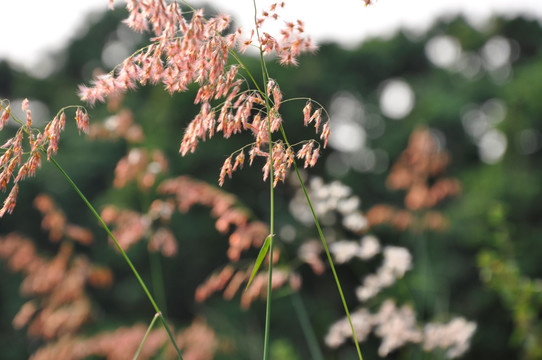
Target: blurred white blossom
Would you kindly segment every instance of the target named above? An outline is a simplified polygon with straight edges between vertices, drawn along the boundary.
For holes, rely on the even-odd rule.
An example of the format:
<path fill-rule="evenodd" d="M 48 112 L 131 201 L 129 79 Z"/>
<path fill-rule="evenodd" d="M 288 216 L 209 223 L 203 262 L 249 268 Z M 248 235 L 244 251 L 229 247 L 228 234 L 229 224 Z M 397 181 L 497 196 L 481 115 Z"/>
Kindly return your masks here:
<path fill-rule="evenodd" d="M 356 295 L 360 301 L 365 301 L 375 296 L 384 288 L 393 285 L 397 279 L 402 278 L 407 271 L 412 267 L 412 257 L 407 248 L 391 246 L 386 246 L 383 251 L 384 257 L 383 263 L 376 273 L 366 276 L 363 282 L 363 285 L 356 289 Z"/>
<path fill-rule="evenodd" d="M 400 347 L 409 342 L 414 343 L 419 343 L 422 339 L 422 332 L 416 327 L 416 315 L 414 311 L 411 307 L 405 305 L 398 309 L 392 300 L 386 300 L 382 305 L 378 313 L 373 317 L 376 324 L 375 334 L 383 339 L 379 348 L 378 353 L 381 357 L 385 357 L 392 351 Z"/>
<path fill-rule="evenodd" d="M 335 224 L 337 220 L 337 215 L 342 215 L 342 224 L 347 230 L 358 233 L 367 229 L 368 223 L 365 217 L 359 209 L 360 201 L 359 197 L 352 195 L 352 189 L 338 181 L 334 181 L 326 185 L 321 177 L 314 177 L 309 183 L 307 190 L 317 217 L 323 221 L 326 225 L 331 226 Z M 312 225 L 314 222 L 312 214 L 305 197 L 303 190 L 299 188 L 289 205 L 291 214 L 300 222 L 308 226 Z"/>
<path fill-rule="evenodd" d="M 455 358 L 461 356 L 468 348 L 470 344 L 470 340 L 476 329 L 476 325 L 474 322 L 470 322 L 461 317 L 452 319 L 448 324 L 429 323 L 424 326 L 424 340 L 423 347 L 425 351 L 430 351 L 436 348 L 448 349 L 446 353 L 448 358 Z"/>
<path fill-rule="evenodd" d="M 377 238 L 373 235 L 365 235 L 361 240 L 361 245 L 359 251 L 359 257 L 364 260 L 370 259 L 380 252 L 381 247 L 379 242 Z"/>
<path fill-rule="evenodd" d="M 378 352 L 380 357 L 385 357 L 393 351 L 400 347 L 410 343 L 417 344 L 422 342 L 424 351 L 429 351 L 439 348 L 447 350 L 446 357 L 451 359 L 462 355 L 468 348 L 472 337 L 476 329 L 476 323 L 467 321 L 463 318 L 455 318 L 446 324 L 440 323 L 429 323 L 424 326 L 423 331 L 417 323 L 416 314 L 412 307 L 408 305 L 397 307 L 394 300 L 388 299 L 382 303 L 377 313 L 371 313 L 367 308 L 360 308 L 351 314 L 352 322 L 358 341 L 364 341 L 371 332 L 382 339 Z M 352 334 L 348 320 L 345 316 L 331 326 L 325 338 L 325 342 L 328 347 L 337 348 L 350 338 Z"/>
<path fill-rule="evenodd" d="M 359 253 L 360 247 L 358 243 L 353 241 L 341 240 L 343 241 L 338 241 L 330 244 L 329 248 L 334 257 L 334 261 L 338 264 L 342 264 L 347 262 L 357 255 Z"/>

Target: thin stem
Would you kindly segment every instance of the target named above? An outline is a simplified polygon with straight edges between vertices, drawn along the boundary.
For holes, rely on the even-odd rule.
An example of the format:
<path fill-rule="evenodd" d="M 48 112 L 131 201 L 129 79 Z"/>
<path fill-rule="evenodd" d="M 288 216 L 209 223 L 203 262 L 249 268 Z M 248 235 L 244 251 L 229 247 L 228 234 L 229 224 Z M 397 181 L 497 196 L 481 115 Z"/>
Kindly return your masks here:
<path fill-rule="evenodd" d="M 295 171 L 303 190 L 308 204 L 311 210 L 312 215 L 327 256 L 349 323 L 358 354 L 359 360 L 363 359 L 355 331 L 342 289 L 326 242 L 318 220 L 309 197 L 304 183 L 299 172 L 295 159 L 293 163 Z M 254 84 L 258 92 L 263 96 L 266 101 L 266 107 L 269 115 L 270 108 L 267 93 L 267 82 L 269 75 L 260 46 L 260 60 L 262 71 L 262 75 L 264 82 L 264 87 L 263 91 L 259 86 L 252 74 L 239 57 L 235 51 L 229 48 L 229 52 L 246 72 Z M 270 312 L 270 304 L 272 264 L 273 236 L 270 245 L 270 266 L 267 297 L 266 328 L 264 347 L 266 350 L 268 345 L 269 327 L 268 316 Z M 273 196 L 272 143 L 271 130 L 269 121 L 270 162 L 270 175 L 271 189 L 270 193 L 271 202 L 270 206 L 271 210 L 270 233 L 273 234 L 274 219 Z M 280 130 L 287 146 L 290 146 L 283 127 L 281 123 Z M 254 21 L 257 24 L 257 14 L 256 1 L 253 0 L 254 10 Z M 324 106 L 311 99 L 307 99 L 319 105 L 327 113 Z M 264 349 L 264 360 L 268 359 L 268 352 Z M 297 100 L 306 98 L 296 98 L 284 101 L 282 102 Z M 256 27 L 257 38 L 259 39 L 259 30 L 257 25 Z"/>
<path fill-rule="evenodd" d="M 152 282 L 153 290 L 157 298 L 157 302 L 162 309 L 167 316 L 167 304 L 166 300 L 164 284 L 164 280 L 161 261 L 159 252 L 149 252 L 150 263 L 150 267 Z"/>
<path fill-rule="evenodd" d="M 349 310 L 335 269 L 333 261 L 318 220 L 314 209 L 303 180 L 298 169 L 296 161 L 294 160 L 293 165 L 297 176 L 312 214 L 314 222 L 321 240 L 336 283 L 345 312 L 347 316 L 353 337 L 354 342 L 356 347 L 359 359 L 364 360 L 363 359 L 355 331 L 351 318 Z M 280 128 L 283 138 L 288 147 L 290 146 L 286 136 L 284 129 L 281 124 Z"/>
<path fill-rule="evenodd" d="M 257 90 L 261 95 L 265 97 L 266 94 L 262 91 L 252 74 L 247 67 L 242 61 L 236 52 L 231 49 L 229 49 L 229 53 L 235 58 L 238 63 L 246 72 L 252 81 L 255 86 Z"/>
<path fill-rule="evenodd" d="M 260 63 L 262 72 L 263 88 L 263 93 L 266 105 L 268 124 L 269 150 L 269 172 L 270 192 L 269 196 L 270 200 L 270 232 L 269 257 L 268 283 L 267 286 L 266 309 L 264 345 L 264 352 L 263 359 L 265 360 L 269 359 L 270 331 L 271 306 L 272 292 L 273 263 L 274 241 L 274 177 L 273 154 L 273 146 L 271 124 L 270 113 L 271 115 L 271 110 L 267 86 L 268 79 L 269 79 L 264 57 L 263 56 L 263 51 L 260 44 L 259 52 L 260 56 Z M 256 0 L 253 0 L 254 12 L 254 22 L 256 25 L 257 38 L 260 39 L 259 29 L 257 23 L 257 11 Z M 249 76 L 254 80 L 249 71 Z"/>
<path fill-rule="evenodd" d="M 293 292 L 291 298 L 296 314 L 298 318 L 306 340 L 308 344 L 312 359 L 317 360 L 324 360 L 324 357 L 321 351 L 315 334 L 311 324 L 309 316 L 303 303 L 301 297 L 297 292 Z"/>
<path fill-rule="evenodd" d="M 270 113 L 271 115 L 271 110 L 269 102 L 269 98 L 267 95 L 267 72 L 263 71 L 265 68 L 265 62 L 262 52 L 260 48 L 260 55 L 262 67 L 262 75 L 264 83 L 265 100 L 266 104 L 268 123 L 269 151 L 269 159 L 270 163 L 269 168 L 270 196 L 270 231 L 269 260 L 268 281 L 267 288 L 266 311 L 264 346 L 264 360 L 269 359 L 269 345 L 270 327 L 271 305 L 272 284 L 273 266 L 274 238 L 274 181 L 273 146 L 271 124 Z"/>
<path fill-rule="evenodd" d="M 124 250 L 122 248 L 117 240 L 109 228 L 92 205 L 69 176 L 55 159 L 51 156 L 50 160 L 61 173 L 73 188 L 99 222 L 110 237 L 126 262 L 128 264 L 148 298 L 156 312 L 159 316 L 175 348 L 180 359 L 183 360 L 181 352 L 176 343 L 173 335 L 164 317 L 144 282 L 136 269 Z"/>
<path fill-rule="evenodd" d="M 135 355 L 134 356 L 133 360 L 137 360 L 150 333 L 157 319 L 159 318 L 160 314 L 158 313 L 156 313 L 151 322 L 141 342 Z"/>

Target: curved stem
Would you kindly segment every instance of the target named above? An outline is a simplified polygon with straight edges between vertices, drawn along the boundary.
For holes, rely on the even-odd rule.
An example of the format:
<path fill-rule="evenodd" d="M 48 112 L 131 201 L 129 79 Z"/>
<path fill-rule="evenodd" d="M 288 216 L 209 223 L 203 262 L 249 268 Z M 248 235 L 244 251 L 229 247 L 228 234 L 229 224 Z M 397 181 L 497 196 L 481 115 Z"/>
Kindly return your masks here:
<path fill-rule="evenodd" d="M 345 312 L 347 316 L 359 359 L 363 360 L 360 348 L 347 304 L 329 250 L 306 188 L 298 169 L 295 159 L 293 163 L 296 174 L 301 185 L 308 204 L 311 210 L 312 215 L 327 256 L 340 296 Z M 229 53 L 235 58 L 237 62 L 246 72 L 252 81 L 258 92 L 265 98 L 268 115 L 270 111 L 269 98 L 267 95 L 267 81 L 269 78 L 268 70 L 260 46 L 260 61 L 264 86 L 263 91 L 259 86 L 253 75 L 234 50 L 229 49 Z M 266 312 L 266 328 L 264 344 L 264 360 L 268 360 L 269 322 L 271 297 L 272 263 L 273 241 L 274 236 L 271 236 L 270 250 L 270 261 L 268 285 Z M 269 139 L 271 163 L 270 164 L 270 207 L 271 211 L 270 234 L 273 235 L 274 219 L 273 191 L 272 150 L 272 142 L 270 122 L 269 123 Z M 295 98 L 282 101 L 284 102 L 298 100 L 302 99 L 309 100 L 320 106 L 329 117 L 326 108 L 319 103 L 311 99 L 303 98 Z M 290 146 L 283 127 L 281 123 L 280 129 L 284 140 L 287 146 Z M 257 24 L 257 12 L 256 1 L 253 0 L 254 12 L 254 22 Z M 259 39 L 259 30 L 257 25 L 256 27 L 257 38 Z"/>
<path fill-rule="evenodd" d="M 148 298 L 156 312 L 159 316 L 177 352 L 179 359 L 183 360 L 181 352 L 176 343 L 173 335 L 162 313 L 140 275 L 127 255 L 109 228 L 92 205 L 65 171 L 55 159 L 51 156 L 50 160 L 65 178 L 97 219 L 106 232 L 110 237 L 126 262 L 128 264 Z"/>
<path fill-rule="evenodd" d="M 164 278 L 162 269 L 162 265 L 159 252 L 149 252 L 150 269 L 153 289 L 155 296 L 156 294 L 157 302 L 162 309 L 163 313 L 167 314 L 167 306 L 166 295 L 164 285 Z"/>
<path fill-rule="evenodd" d="M 363 360 L 360 348 L 350 314 L 340 283 L 338 276 L 335 269 L 333 261 L 320 225 L 313 207 L 305 185 L 303 180 L 301 176 L 295 160 L 294 159 L 293 165 L 297 176 L 312 214 L 314 222 L 321 240 L 336 283 L 337 287 L 351 330 L 358 355 L 359 359 Z M 284 129 L 281 124 L 280 129 L 284 140 L 287 145 L 290 146 L 285 133 Z"/>
<path fill-rule="evenodd" d="M 315 334 L 310 321 L 310 318 L 304 305 L 300 295 L 296 292 L 293 292 L 291 298 L 292 303 L 296 314 L 299 320 L 303 333 L 307 342 L 311 356 L 312 360 L 324 360 L 324 357 L 321 351 Z"/>

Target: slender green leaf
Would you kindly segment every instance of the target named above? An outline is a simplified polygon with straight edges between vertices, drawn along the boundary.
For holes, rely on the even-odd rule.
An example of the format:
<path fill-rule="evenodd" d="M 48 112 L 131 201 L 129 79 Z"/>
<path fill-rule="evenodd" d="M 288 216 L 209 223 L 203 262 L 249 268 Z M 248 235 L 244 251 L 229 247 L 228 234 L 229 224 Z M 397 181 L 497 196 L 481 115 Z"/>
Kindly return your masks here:
<path fill-rule="evenodd" d="M 258 256 L 254 265 L 252 273 L 245 289 L 246 291 L 250 285 L 253 279 L 260 267 L 264 259 L 267 254 L 270 244 L 272 235 L 268 235 L 270 236 L 267 236 L 264 243 L 261 248 Z"/>

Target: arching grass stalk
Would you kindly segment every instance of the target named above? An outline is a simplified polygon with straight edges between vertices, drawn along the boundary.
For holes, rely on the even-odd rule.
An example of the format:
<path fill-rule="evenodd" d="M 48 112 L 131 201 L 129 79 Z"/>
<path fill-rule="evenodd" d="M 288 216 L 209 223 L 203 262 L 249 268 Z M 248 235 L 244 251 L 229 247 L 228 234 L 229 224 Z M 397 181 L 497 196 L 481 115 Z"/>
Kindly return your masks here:
<path fill-rule="evenodd" d="M 309 206 L 329 263 L 332 271 L 345 312 L 348 319 L 354 341 L 359 359 L 363 360 L 359 344 L 348 307 L 334 265 L 329 249 L 313 207 L 304 182 L 301 176 L 295 159 L 293 165 L 307 202 Z M 266 304 L 266 318 L 264 344 L 264 360 L 267 360 L 269 355 L 269 329 L 271 302 L 272 260 L 273 249 L 274 217 L 274 199 L 273 176 L 273 171 L 270 171 L 270 235 L 262 247 L 263 253 L 267 251 L 263 248 L 268 246 L 270 252 L 269 267 L 269 273 Z M 264 88 L 261 89 L 250 71 L 242 61 L 235 51 L 231 49 L 229 51 L 243 69 L 245 70 L 259 92 L 265 100 L 268 115 L 270 112 L 269 98 L 267 94 L 267 83 L 269 79 L 268 71 L 261 46 L 259 50 L 261 68 Z M 271 128 L 270 123 L 268 129 L 269 135 L 270 169 L 273 169 Z M 257 24 L 257 12 L 256 1 L 253 0 L 254 12 L 254 19 L 256 26 L 257 37 L 259 38 L 259 30 Z M 288 141 L 282 123 L 280 129 L 283 138 L 287 146 L 291 146 Z M 252 277 L 254 276 L 258 265 L 256 265 L 253 271 Z M 266 243 L 269 239 L 269 244 Z"/>
<path fill-rule="evenodd" d="M 164 278 L 162 268 L 162 264 L 160 258 L 160 254 L 157 252 L 149 252 L 149 261 L 153 291 L 155 295 L 157 303 L 161 308 L 163 314 L 167 315 L 167 309 L 166 294 L 164 284 Z"/>
<path fill-rule="evenodd" d="M 340 282 L 335 269 L 333 261 L 320 225 L 317 217 L 313 207 L 305 185 L 298 168 L 296 161 L 294 161 L 293 165 L 297 176 L 312 214 L 314 222 L 321 240 L 331 269 L 337 286 L 338 291 L 340 295 L 341 299 L 351 330 L 358 355 L 359 359 L 363 360 L 360 348 L 350 314 L 342 289 Z M 290 146 L 286 136 L 286 134 L 282 125 L 280 125 L 280 130 L 284 140 L 288 147 Z"/>
<path fill-rule="evenodd" d="M 324 357 L 319 346 L 318 341 L 315 334 L 311 324 L 310 319 L 302 300 L 298 292 L 294 291 L 291 296 L 291 300 L 306 340 L 309 347 L 309 350 L 311 355 L 311 359 L 316 360 L 324 360 Z"/>
<path fill-rule="evenodd" d="M 124 259 L 131 269 L 148 298 L 165 328 L 172 343 L 177 353 L 180 360 L 184 360 L 180 350 L 176 343 L 174 336 L 161 311 L 147 287 L 136 269 L 124 250 L 122 248 L 117 240 L 109 228 L 92 205 L 80 190 L 71 178 L 54 158 L 50 156 L 50 160 L 65 178 L 76 192 L 99 222 L 109 236 L 112 240 Z"/>

